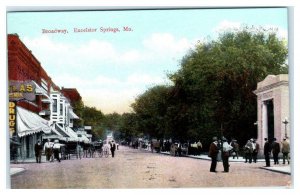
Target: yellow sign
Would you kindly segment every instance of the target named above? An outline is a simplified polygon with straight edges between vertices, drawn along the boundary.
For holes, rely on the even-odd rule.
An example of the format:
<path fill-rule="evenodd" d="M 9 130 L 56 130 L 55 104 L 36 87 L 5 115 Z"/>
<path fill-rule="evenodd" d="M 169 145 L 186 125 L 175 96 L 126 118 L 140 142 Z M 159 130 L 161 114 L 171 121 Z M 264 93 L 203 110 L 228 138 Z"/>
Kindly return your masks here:
<path fill-rule="evenodd" d="M 10 135 L 14 135 L 12 134 L 16 132 L 16 115 L 17 117 L 16 108 L 16 103 L 14 102 L 9 102 L 9 127 Z"/>
<path fill-rule="evenodd" d="M 35 85 L 33 81 L 10 81 L 9 84 L 9 99 L 12 101 L 16 101 L 25 99 L 29 101 L 34 101 L 35 99 Z"/>

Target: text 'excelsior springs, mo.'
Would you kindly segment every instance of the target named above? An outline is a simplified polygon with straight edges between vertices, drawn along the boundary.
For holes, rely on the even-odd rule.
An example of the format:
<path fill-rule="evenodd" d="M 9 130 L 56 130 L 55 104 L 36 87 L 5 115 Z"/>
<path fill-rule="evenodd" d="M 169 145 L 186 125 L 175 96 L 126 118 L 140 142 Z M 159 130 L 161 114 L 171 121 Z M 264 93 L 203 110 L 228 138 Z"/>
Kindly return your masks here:
<path fill-rule="evenodd" d="M 91 28 L 78 28 L 74 27 L 70 32 L 75 33 L 98 33 L 96 32 L 105 33 L 112 33 L 127 32 L 131 32 L 134 30 L 130 27 L 126 26 L 121 28 L 117 27 L 109 27 Z M 51 33 L 54 34 L 68 34 L 69 32 L 69 30 L 65 29 L 60 29 L 54 28 L 56 29 L 42 29 L 42 33 L 45 34 Z"/>

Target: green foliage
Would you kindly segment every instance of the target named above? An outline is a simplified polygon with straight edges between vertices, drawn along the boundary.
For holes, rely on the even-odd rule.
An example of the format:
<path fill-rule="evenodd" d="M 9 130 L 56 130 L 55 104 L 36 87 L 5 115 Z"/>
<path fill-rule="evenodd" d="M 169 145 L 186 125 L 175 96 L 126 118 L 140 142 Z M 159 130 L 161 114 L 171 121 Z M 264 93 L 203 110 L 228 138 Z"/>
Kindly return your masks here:
<path fill-rule="evenodd" d="M 74 120 L 74 127 L 79 127 L 83 126 L 83 116 L 84 104 L 82 100 L 78 100 L 80 101 L 73 102 L 72 105 L 74 113 L 76 113 L 79 118 L 79 119 Z"/>
<path fill-rule="evenodd" d="M 234 137 L 241 140 L 245 140 L 256 135 L 256 129 L 253 123 L 256 119 L 256 96 L 252 93 L 256 88 L 257 83 L 261 81 L 269 74 L 278 74 L 287 73 L 288 67 L 285 63 L 287 56 L 287 49 L 284 42 L 278 39 L 275 34 L 260 30 L 253 31 L 246 28 L 237 32 L 226 32 L 220 36 L 218 40 L 207 43 L 200 44 L 193 50 L 183 58 L 180 69 L 170 77 L 179 92 L 176 96 L 180 106 L 184 101 L 186 105 L 185 114 L 189 116 L 185 121 L 186 131 L 191 135 L 195 134 L 195 130 L 199 136 L 205 136 L 214 134 L 220 136 L 223 134 L 228 137 Z M 222 123 L 223 131 L 219 130 Z M 181 111 L 180 115 L 185 115 Z"/>
<path fill-rule="evenodd" d="M 165 116 L 167 107 L 167 101 L 169 90 L 169 88 L 165 86 L 156 86 L 149 89 L 144 93 L 138 97 L 132 105 L 132 107 L 136 115 L 138 129 L 146 135 L 149 135 L 150 137 L 161 138 L 163 137 L 165 129 Z"/>

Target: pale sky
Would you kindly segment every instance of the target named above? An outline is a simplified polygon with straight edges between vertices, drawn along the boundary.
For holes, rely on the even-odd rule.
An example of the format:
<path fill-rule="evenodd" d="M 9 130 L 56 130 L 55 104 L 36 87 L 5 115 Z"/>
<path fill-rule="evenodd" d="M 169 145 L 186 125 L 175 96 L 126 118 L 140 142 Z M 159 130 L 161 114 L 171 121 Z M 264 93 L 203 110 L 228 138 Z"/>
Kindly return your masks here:
<path fill-rule="evenodd" d="M 131 111 L 130 105 L 138 95 L 142 93 L 150 87 L 159 84 L 168 84 L 167 74 L 178 70 L 181 58 L 200 41 L 209 41 L 215 39 L 218 33 L 225 29 L 236 28 L 245 25 L 278 29 L 278 36 L 287 39 L 287 8 L 276 8 L 253 9 L 196 9 L 174 10 L 98 11 L 50 12 L 15 12 L 7 14 L 7 33 L 17 33 L 21 39 L 39 61 L 57 86 L 69 88 L 77 88 L 83 99 L 85 105 L 96 107 L 106 114 L 114 112 L 122 113 Z M 75 33 L 74 28 L 82 29 L 89 28 L 97 29 L 97 32 L 87 32 Z M 67 30 L 69 33 L 42 33 L 43 29 L 52 30 Z M 99 30 L 102 28 L 118 28 L 120 32 L 108 32 L 104 33 Z M 133 31 L 123 31 L 123 27 L 130 27 Z"/>

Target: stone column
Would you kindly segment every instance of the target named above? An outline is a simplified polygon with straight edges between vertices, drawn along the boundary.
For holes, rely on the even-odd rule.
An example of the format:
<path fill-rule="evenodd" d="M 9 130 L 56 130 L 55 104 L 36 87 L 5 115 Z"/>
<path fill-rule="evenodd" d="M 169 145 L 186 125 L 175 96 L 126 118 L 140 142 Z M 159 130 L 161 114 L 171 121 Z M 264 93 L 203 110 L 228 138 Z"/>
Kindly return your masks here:
<path fill-rule="evenodd" d="M 262 140 L 264 140 L 264 138 L 268 138 L 268 114 L 266 102 L 262 101 L 262 120 L 261 118 L 262 122 L 262 131 L 261 129 L 262 136 Z"/>

